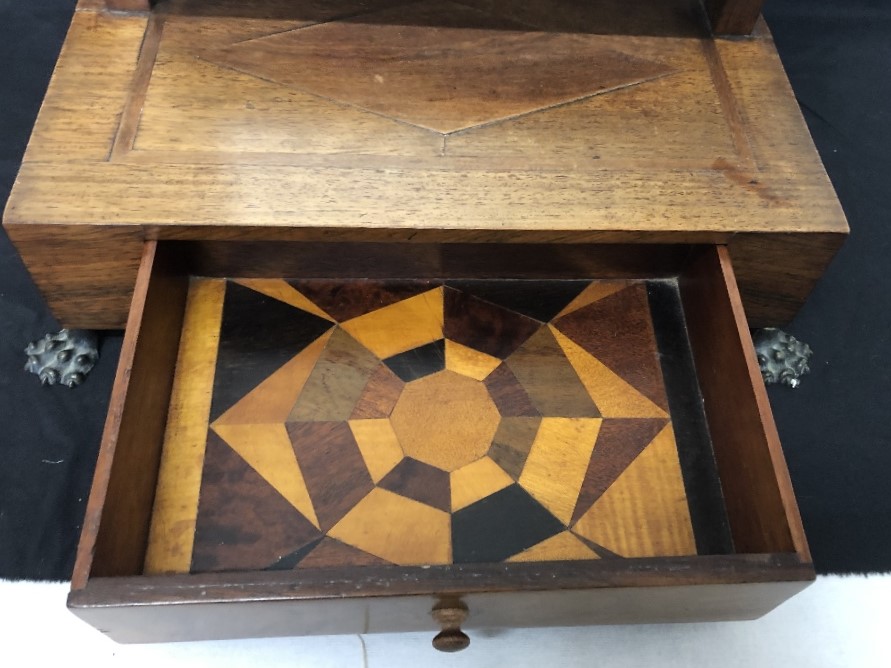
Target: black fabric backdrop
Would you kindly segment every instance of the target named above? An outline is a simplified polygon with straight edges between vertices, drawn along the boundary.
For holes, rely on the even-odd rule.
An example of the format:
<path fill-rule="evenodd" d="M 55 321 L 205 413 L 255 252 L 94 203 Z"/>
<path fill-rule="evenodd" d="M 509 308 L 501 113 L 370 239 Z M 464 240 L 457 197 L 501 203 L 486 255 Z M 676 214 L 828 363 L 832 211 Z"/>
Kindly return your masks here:
<path fill-rule="evenodd" d="M 888 270 L 891 253 L 891 2 L 856 0 L 840 3 L 828 0 L 768 0 L 766 14 L 802 109 L 851 224 L 852 235 L 788 331 L 810 343 L 815 351 L 812 373 L 798 390 L 771 388 L 770 395 L 818 572 L 891 572 L 891 382 L 889 340 L 891 313 Z M 35 377 L 22 371 L 26 343 L 58 328 L 5 234 L 0 233 L 0 578 L 63 579 L 69 578 L 121 341 L 120 333 L 103 334 L 100 363 L 83 386 L 73 391 L 62 387 L 42 388 Z M 76 0 L 0 0 L 0 208 L 5 204 Z"/>

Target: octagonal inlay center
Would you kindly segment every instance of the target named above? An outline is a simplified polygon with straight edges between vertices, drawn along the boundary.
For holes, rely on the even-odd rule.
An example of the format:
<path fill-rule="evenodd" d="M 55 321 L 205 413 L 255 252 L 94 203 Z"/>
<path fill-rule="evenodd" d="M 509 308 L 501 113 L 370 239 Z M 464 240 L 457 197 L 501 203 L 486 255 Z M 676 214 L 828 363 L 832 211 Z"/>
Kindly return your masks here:
<path fill-rule="evenodd" d="M 500 421 L 500 414 L 482 382 L 445 370 L 410 383 L 403 390 L 390 417 L 391 424 L 406 455 L 446 471 L 453 471 L 482 457 L 487 453 Z"/>

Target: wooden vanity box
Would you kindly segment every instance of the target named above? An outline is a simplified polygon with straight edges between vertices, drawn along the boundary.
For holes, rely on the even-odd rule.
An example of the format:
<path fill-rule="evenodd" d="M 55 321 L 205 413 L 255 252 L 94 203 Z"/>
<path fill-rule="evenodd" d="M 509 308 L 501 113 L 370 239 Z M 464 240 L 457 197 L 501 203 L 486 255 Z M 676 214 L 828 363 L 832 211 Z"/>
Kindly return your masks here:
<path fill-rule="evenodd" d="M 748 329 L 790 320 L 846 235 L 847 225 L 790 90 L 756 0 L 707 0 L 587 1 L 205 0 L 80 0 L 3 221 L 54 313 L 66 327 L 127 329 L 69 596 L 72 611 L 123 642 L 430 629 L 438 649 L 463 649 L 465 628 L 757 618 L 806 586 L 815 575 Z"/>

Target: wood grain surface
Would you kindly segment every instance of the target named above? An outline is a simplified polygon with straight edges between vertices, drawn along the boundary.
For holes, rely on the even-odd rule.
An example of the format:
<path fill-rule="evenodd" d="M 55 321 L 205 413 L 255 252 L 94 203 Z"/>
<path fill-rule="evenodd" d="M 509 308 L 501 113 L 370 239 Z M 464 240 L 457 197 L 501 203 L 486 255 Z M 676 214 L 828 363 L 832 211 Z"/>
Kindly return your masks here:
<path fill-rule="evenodd" d="M 374 370 L 368 380 L 350 416 L 350 420 L 365 421 L 376 418 L 388 418 L 392 411 L 404 387 L 404 382 L 391 371 L 389 367 L 381 365 Z"/>
<path fill-rule="evenodd" d="M 763 0 L 705 0 L 705 7 L 708 13 L 713 31 L 718 34 L 749 34 L 755 27 L 761 11 Z"/>
<path fill-rule="evenodd" d="M 377 484 L 402 461 L 405 455 L 389 419 L 362 419 L 350 420 L 350 427 L 373 481 Z"/>
<path fill-rule="evenodd" d="M 485 457 L 457 469 L 450 478 L 451 505 L 450 509 L 454 512 L 471 505 L 511 485 L 514 481 L 492 457 Z"/>
<path fill-rule="evenodd" d="M 404 564 L 514 560 L 642 557 L 697 553 L 685 479 L 668 415 L 630 385 L 659 386 L 663 381 L 658 367 L 630 365 L 610 352 L 602 362 L 560 333 L 555 325 L 572 317 L 570 332 L 596 353 L 601 341 L 629 329 L 625 346 L 639 346 L 647 356 L 658 357 L 645 282 L 572 280 L 492 280 L 356 282 L 194 278 L 186 314 L 145 572 L 149 573 L 306 568 L 304 561 L 329 538 L 325 564 L 337 553 L 363 567 L 372 559 Z M 446 527 L 424 536 L 439 543 L 419 546 L 413 536 L 418 522 L 440 522 L 444 512 Z M 418 335 L 431 321 L 439 338 L 447 332 L 476 347 Z M 522 344 L 504 322 L 528 323 Z M 470 318 L 453 304 L 474 303 L 480 317 Z M 596 402 L 606 396 L 609 417 L 602 417 Z M 327 311 L 340 312 L 343 319 L 328 320 Z M 406 349 L 382 361 L 378 354 Z M 213 411 L 222 393 L 226 409 Z M 497 350 L 503 361 L 479 349 Z"/>
<path fill-rule="evenodd" d="M 214 426 L 231 424 L 270 423 L 284 422 L 294 408 L 298 398 L 309 380 L 333 332 L 329 330 L 305 348 L 292 359 L 268 377 L 235 405 L 224 413 L 214 421 Z"/>
<path fill-rule="evenodd" d="M 254 423 L 231 425 L 214 424 L 213 431 L 282 496 L 316 527 L 321 528 L 312 501 L 309 495 L 304 477 L 294 451 L 287 431 L 283 423 L 274 423 L 270 424 Z"/>
<path fill-rule="evenodd" d="M 537 447 L 557 440 L 539 437 L 541 417 L 502 418 L 502 422 L 529 421 L 492 439 L 517 446 L 519 480 L 533 454 L 533 492 L 561 513 L 572 511 L 570 526 L 556 517 L 490 455 L 450 473 L 419 467 L 426 485 L 416 486 L 410 463 L 397 472 L 392 441 L 375 460 L 364 450 L 353 424 L 380 420 L 279 424 L 291 443 L 309 500 L 328 536 L 312 523 L 306 497 L 296 494 L 297 475 L 286 476 L 284 440 L 261 424 L 222 424 L 227 437 L 208 436 L 207 494 L 199 507 L 191 569 L 228 572 L 140 578 L 152 495 L 133 494 L 134 462 L 146 482 L 162 451 L 152 445 L 163 421 L 153 383 L 125 387 L 131 369 L 139 379 L 157 368 L 159 345 L 170 353 L 164 366 L 171 378 L 183 315 L 169 300 L 171 286 L 179 285 L 185 298 L 186 279 L 168 253 L 152 268 L 156 244 L 149 244 L 117 389 L 122 411 L 112 411 L 92 493 L 69 603 L 76 613 L 125 640 L 196 638 L 196 624 L 221 637 L 267 633 L 311 633 L 420 628 L 435 596 L 453 595 L 480 609 L 483 625 L 666 621 L 739 618 L 762 614 L 803 587 L 814 577 L 803 534 L 757 372 L 744 354 L 746 329 L 726 251 L 705 250 L 681 280 L 696 363 L 737 373 L 739 364 L 746 368 L 732 387 L 706 374 L 703 380 L 709 419 L 713 420 L 721 477 L 734 496 L 733 529 L 738 548 L 759 553 L 718 556 L 644 557 L 629 562 L 619 557 L 685 549 L 683 535 L 671 527 L 681 513 L 676 446 L 667 426 L 637 454 L 620 452 L 623 430 L 641 442 L 649 439 L 659 418 L 574 418 L 601 422 L 587 467 L 557 465 L 566 458 L 565 448 Z M 580 492 L 574 508 L 563 502 L 546 473 L 550 468 L 575 470 Z M 609 485 L 591 469 L 600 447 L 604 476 L 615 478 Z M 153 318 L 141 328 L 143 305 L 171 316 Z M 269 308 L 267 289 L 257 289 L 254 308 Z M 636 529 L 623 532 L 605 518 L 619 516 Z M 243 531 L 245 517 L 251 527 L 270 526 L 270 532 Z M 573 292 L 556 290 L 567 301 L 554 312 L 563 312 Z M 282 605 L 295 613 L 281 623 Z M 369 460 L 380 464 L 373 479 Z M 240 317 L 262 321 L 243 309 Z M 618 294 L 603 289 L 600 300 Z M 735 418 L 720 407 L 733 405 Z M 442 496 L 447 475 L 450 495 Z"/>
<path fill-rule="evenodd" d="M 522 485 L 556 517 L 568 525 L 570 521 L 595 445 L 602 423 L 602 419 L 546 417 L 541 422 L 518 482 Z M 633 525 L 626 523 L 620 531 L 625 532 Z"/>
<path fill-rule="evenodd" d="M 145 238 L 261 239 L 278 229 L 279 238 L 333 237 L 414 242 L 435 235 L 447 243 L 471 240 L 525 243 L 536 240 L 625 242 L 728 242 L 745 256 L 739 279 L 749 314 L 756 322 L 779 321 L 793 314 L 847 231 L 843 215 L 814 149 L 768 33 L 762 29 L 746 41 L 707 39 L 701 10 L 690 2 L 648 3 L 638 12 L 623 12 L 616 1 L 586 5 L 555 0 L 530 3 L 424 1 L 394 10 L 391 2 L 286 3 L 263 0 L 256 3 L 163 2 L 153 14 L 103 13 L 86 4 L 77 12 L 4 218 L 10 236 L 62 323 L 91 327 L 121 327 L 135 276 L 139 245 Z M 82 258 L 105 268 L 74 282 L 59 279 L 58 256 L 36 240 Z M 740 28 L 760 3 L 742 0 L 710 4 L 730 33 Z M 779 263 L 768 260 L 775 236 L 797 250 Z"/>
<path fill-rule="evenodd" d="M 115 11 L 148 11 L 151 7 L 151 0 L 99 0 L 99 2 L 104 4 L 107 9 Z"/>
<path fill-rule="evenodd" d="M 647 295 L 644 283 L 637 283 L 554 320 L 553 328 L 614 371 L 638 391 L 663 410 L 667 410 L 667 399 L 661 376 L 660 365 L 653 327 L 647 308 Z M 622 332 L 622 337 L 615 336 L 614 332 Z"/>
<path fill-rule="evenodd" d="M 148 574 L 183 572 L 188 570 L 191 562 L 201 480 L 201 471 L 204 459 L 211 402 L 212 379 L 214 374 L 225 283 L 221 280 L 193 282 L 186 305 L 177 361 L 181 372 L 174 379 L 159 470 L 144 570 Z"/>
<path fill-rule="evenodd" d="M 182 327 L 188 287 L 188 277 L 182 270 L 180 259 L 149 242 L 144 249 L 134 294 L 135 298 L 122 348 L 108 413 L 72 577 L 72 588 L 84 587 L 89 576 L 111 576 L 141 572 L 148 544 L 152 509 Z"/>
<path fill-rule="evenodd" d="M 33 130 L 24 159 L 65 163 L 100 162 L 108 160 L 117 136 L 121 111 L 127 106 L 140 62 L 140 55 L 148 23 L 147 17 L 131 15 L 112 18 L 90 12 L 75 13 L 55 71 Z M 77 82 L 76 86 L 68 85 L 68 81 Z"/>
<path fill-rule="evenodd" d="M 541 417 L 511 417 L 502 412 L 502 418 L 489 451 L 489 457 L 516 481 L 523 470 L 541 421 Z"/>
<path fill-rule="evenodd" d="M 224 636 L 266 631 L 427 628 L 430 593 L 467 594 L 483 625 L 716 618 L 762 613 L 812 578 L 804 537 L 763 392 L 746 354 L 746 325 L 725 252 L 684 274 L 692 343 L 700 365 L 731 355 L 728 371 L 755 394 L 734 394 L 706 373 L 703 384 L 738 549 L 796 554 L 668 558 L 696 551 L 670 426 L 665 402 L 637 374 L 649 368 L 591 343 L 574 327 L 565 332 L 532 306 L 467 291 L 469 309 L 449 309 L 448 286 L 432 327 L 415 309 L 397 306 L 427 289 L 353 313 L 355 340 L 371 348 L 367 366 L 334 345 L 327 360 L 359 371 L 344 381 L 353 404 L 323 416 L 331 373 L 309 381 L 334 335 L 277 359 L 281 374 L 251 357 L 256 382 L 217 414 L 207 441 L 206 493 L 198 504 L 192 570 L 269 569 L 267 573 L 159 577 L 152 588 L 124 576 L 141 572 L 167 395 L 127 386 L 128 370 L 141 387 L 173 376 L 186 277 L 166 281 L 164 263 L 136 278 L 144 239 L 160 239 L 163 252 L 199 247 L 164 245 L 163 240 L 402 242 L 392 267 L 426 266 L 426 278 L 448 278 L 437 243 L 727 243 L 740 265 L 740 288 L 754 322 L 779 322 L 794 313 L 848 230 L 766 32 L 743 41 L 708 40 L 698 3 L 645 1 L 637 13 L 612 0 L 588 8 L 572 2 L 420 2 L 394 13 L 391 2 L 207 2 L 176 0 L 150 16 L 100 12 L 96 9 L 145 10 L 142 0 L 82 1 L 4 219 L 9 232 L 55 312 L 67 324 L 106 328 L 123 325 L 134 284 L 136 297 L 122 367 L 74 576 L 72 605 L 115 634 L 133 639 L 187 637 L 198 626 Z M 438 374 L 459 374 L 491 394 L 501 416 L 484 456 L 449 471 L 404 456 L 397 429 L 385 429 L 404 389 Z M 327 322 L 347 320 L 295 283 L 259 284 L 255 278 L 291 278 L 274 254 L 204 248 L 201 260 L 255 271 L 240 287 Z M 747 32 L 758 15 L 758 1 L 715 0 L 706 6 L 716 32 Z M 459 261 L 480 271 L 460 278 L 544 273 L 535 251 L 506 250 L 495 262 Z M 541 388 L 576 374 L 571 399 L 585 396 L 598 409 L 594 416 L 556 417 Z M 301 267 L 303 277 L 346 261 L 353 272 L 380 271 L 380 262 L 334 251 Z M 623 290 L 591 288 L 559 312 L 569 324 Z M 294 578 L 274 571 L 296 567 L 302 571 L 300 596 L 317 598 L 285 623 L 270 605 L 294 599 Z M 559 434 L 596 422 L 581 452 L 568 452 Z M 590 277 L 590 260 L 560 265 L 564 278 Z M 530 323 L 516 338 L 494 344 L 491 335 Z M 560 353 L 562 373 L 547 374 L 543 359 Z M 401 318 L 415 337 L 393 348 Z M 644 274 L 658 275 L 656 252 L 644 256 Z M 352 64 L 343 76 L 331 76 L 333 62 Z M 615 555 L 639 557 L 632 573 Z M 440 343 L 445 371 L 433 369 Z M 525 68 L 515 67 L 517 53 L 531 57 Z M 357 599 L 343 599 L 345 577 Z M 450 325 L 458 310 L 475 316 Z M 244 520 L 269 531 L 244 532 Z M 247 622 L 241 605 L 257 606 Z"/>
<path fill-rule="evenodd" d="M 549 328 L 541 328 L 507 359 L 506 365 L 524 388 L 526 394 L 539 414 L 555 417 L 600 417 L 600 413 L 576 371 L 557 342 Z"/>
<path fill-rule="evenodd" d="M 135 308 L 132 337 L 136 338 L 132 354 L 122 354 L 116 381 L 125 376 L 124 389 L 114 393 L 108 419 L 109 426 L 119 417 L 118 429 L 113 433 L 114 456 L 94 550 L 92 572 L 96 574 L 114 575 L 130 572 L 143 565 L 149 538 L 149 526 L 158 475 L 159 456 L 163 446 L 166 422 L 188 286 L 188 276 L 183 272 L 178 258 L 148 243 L 141 262 L 138 281 L 144 284 L 144 301 Z M 122 372 L 121 364 L 130 366 L 129 373 Z"/>
<path fill-rule="evenodd" d="M 749 552 L 796 551 L 804 561 L 810 561 L 810 554 L 766 392 L 755 357 L 753 344 L 739 298 L 727 249 L 716 248 L 702 254 L 679 281 L 693 351 L 736 549 Z"/>
<path fill-rule="evenodd" d="M 615 553 L 634 557 L 657 556 L 676 556 L 696 554 L 696 545 L 691 526 L 682 476 L 672 429 L 667 426 L 606 490 L 574 526 L 574 531 Z M 617 530 L 617 527 L 634 526 L 642 530 L 633 532 Z"/>
<path fill-rule="evenodd" d="M 359 570 L 354 597 L 344 597 L 338 589 L 312 586 L 305 576 L 314 570 L 333 580 L 346 574 L 340 569 L 300 569 L 300 594 L 294 594 L 294 573 L 275 573 L 277 579 L 242 581 L 227 573 L 223 578 L 181 577 L 146 590 L 141 579 L 96 581 L 94 589 L 71 594 L 68 602 L 76 615 L 105 630 L 118 642 L 140 642 L 320 634 L 419 631 L 434 634 L 438 631 L 429 613 L 437 595 L 451 591 L 462 597 L 472 612 L 465 627 L 486 629 L 534 626 L 722 621 L 758 618 L 809 585 L 813 571 L 782 555 L 766 559 L 746 557 L 640 560 L 640 568 L 631 576 L 620 560 L 574 561 L 556 567 L 545 562 L 498 564 L 495 569 L 475 567 L 462 570 L 462 580 L 474 584 L 464 589 L 448 584 L 456 580 L 435 569 L 399 567 L 406 574 L 398 588 L 374 566 L 351 570 L 350 578 Z M 566 584 L 564 589 L 553 589 L 554 579 Z"/>

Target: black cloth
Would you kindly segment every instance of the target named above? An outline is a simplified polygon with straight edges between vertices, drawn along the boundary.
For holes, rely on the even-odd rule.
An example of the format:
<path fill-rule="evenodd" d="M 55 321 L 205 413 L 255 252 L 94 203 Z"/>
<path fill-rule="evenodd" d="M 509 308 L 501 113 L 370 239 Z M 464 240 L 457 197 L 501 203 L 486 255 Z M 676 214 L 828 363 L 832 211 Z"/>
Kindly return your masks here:
<path fill-rule="evenodd" d="M 825 0 L 768 0 L 766 14 L 798 99 L 852 226 L 851 236 L 788 331 L 810 343 L 815 351 L 813 370 L 799 389 L 774 388 L 769 391 L 818 572 L 891 571 L 891 431 L 891 376 L 888 345 L 891 328 L 891 300 L 887 278 L 891 242 L 891 3 L 857 0 L 841 3 Z M 5 235 L 0 232 L 0 578 L 66 579 L 71 571 L 121 341 L 120 333 L 103 333 L 99 363 L 84 385 L 73 391 L 63 387 L 42 388 L 35 377 L 22 371 L 26 343 L 58 328 Z M 74 0 L 0 1 L 0 207 L 5 203 L 75 4 Z"/>
<path fill-rule="evenodd" d="M 122 337 L 104 334 L 100 349 L 101 361 L 82 387 L 72 391 L 62 387 L 43 388 L 35 376 L 24 372 L 24 347 L 29 341 L 59 329 L 5 233 L 0 233 L 0 578 L 64 579 L 70 576 Z M 0 208 L 5 204 L 73 10 L 74 0 L 43 0 L 36 2 L 0 1 Z"/>
<path fill-rule="evenodd" d="M 858 0 L 841 3 L 833 0 L 767 0 L 766 15 L 800 106 L 851 225 L 850 237 L 788 330 L 811 345 L 815 352 L 812 372 L 797 390 L 772 389 L 769 393 L 817 569 L 822 572 L 891 571 L 891 382 L 891 273 L 891 15 L 891 2 Z"/>

